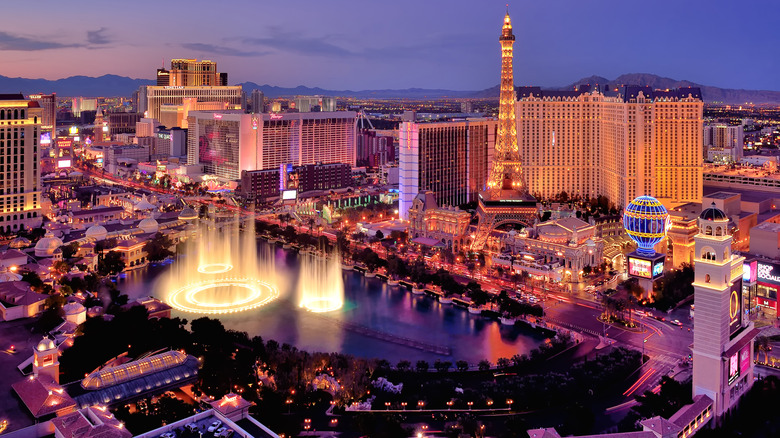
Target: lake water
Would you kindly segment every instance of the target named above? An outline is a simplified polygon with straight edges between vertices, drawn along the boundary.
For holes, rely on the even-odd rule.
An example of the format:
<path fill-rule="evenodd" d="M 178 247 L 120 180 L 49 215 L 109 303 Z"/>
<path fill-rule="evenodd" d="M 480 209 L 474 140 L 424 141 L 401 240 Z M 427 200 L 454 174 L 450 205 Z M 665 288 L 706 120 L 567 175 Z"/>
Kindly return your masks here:
<path fill-rule="evenodd" d="M 288 285 L 280 287 L 281 297 L 276 301 L 263 307 L 242 313 L 218 316 L 226 328 L 247 332 L 251 336 L 261 335 L 265 340 L 273 339 L 281 343 L 288 343 L 306 351 L 341 352 L 357 356 L 383 358 L 394 364 L 403 359 L 414 361 L 422 359 L 432 362 L 436 359 L 454 361 L 464 359 L 473 365 L 485 358 L 494 363 L 498 358 L 527 353 L 544 341 L 545 335 L 524 325 L 515 327 L 501 325 L 499 321 L 468 313 L 466 309 L 449 304 L 442 305 L 435 299 L 425 295 L 414 295 L 403 286 L 389 286 L 379 278 L 365 278 L 360 272 L 344 271 L 345 304 L 342 309 L 325 314 L 315 314 L 299 308 L 295 292 L 299 263 L 298 254 L 276 246 L 272 253 L 275 258 L 276 268 L 290 280 Z M 164 300 L 164 293 L 155 289 L 157 280 L 170 267 L 170 263 L 151 265 L 145 268 L 124 274 L 117 281 L 118 288 L 132 299 L 150 295 Z M 173 315 L 191 320 L 200 316 L 174 310 Z M 258 246 L 270 245 L 264 241 L 259 241 Z M 452 354 L 440 354 L 447 350 Z"/>

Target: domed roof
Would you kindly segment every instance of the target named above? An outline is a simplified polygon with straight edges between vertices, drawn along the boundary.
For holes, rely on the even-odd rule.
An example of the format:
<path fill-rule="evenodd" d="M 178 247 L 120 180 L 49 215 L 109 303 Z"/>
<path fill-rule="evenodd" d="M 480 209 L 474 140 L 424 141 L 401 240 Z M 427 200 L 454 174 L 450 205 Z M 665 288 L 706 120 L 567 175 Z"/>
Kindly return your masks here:
<path fill-rule="evenodd" d="M 137 203 L 134 205 L 135 210 L 153 210 L 157 208 L 156 206 L 152 204 L 147 200 L 146 195 L 143 195 L 142 199 Z"/>
<path fill-rule="evenodd" d="M 66 304 L 63 306 L 63 310 L 66 315 L 72 315 L 77 314 L 82 312 L 86 312 L 86 311 L 85 307 L 81 304 L 77 302 L 73 302 Z"/>
<path fill-rule="evenodd" d="M 11 282 L 20 281 L 22 278 L 22 276 L 13 272 L 9 271 L 7 267 L 0 267 L 0 282 Z"/>
<path fill-rule="evenodd" d="M 699 217 L 701 219 L 713 221 L 724 221 L 728 220 L 726 214 L 721 210 L 717 208 L 714 202 L 713 202 L 710 207 L 702 211 Z"/>
<path fill-rule="evenodd" d="M 151 218 L 145 218 L 137 224 L 137 228 L 141 229 L 145 233 L 156 233 L 159 229 L 159 224 L 155 219 Z"/>
<path fill-rule="evenodd" d="M 198 215 L 193 208 L 187 207 L 180 212 L 178 219 L 183 220 L 193 220 L 198 218 Z"/>
<path fill-rule="evenodd" d="M 63 241 L 55 236 L 51 231 L 47 231 L 43 238 L 38 241 L 35 247 L 35 255 L 38 257 L 45 257 L 53 255 L 56 249 L 63 245 Z"/>
<path fill-rule="evenodd" d="M 40 352 L 48 350 L 54 349 L 56 346 L 53 341 L 49 338 L 48 337 L 44 337 L 36 346 L 36 350 Z"/>
<path fill-rule="evenodd" d="M 27 238 L 22 237 L 18 237 L 14 239 L 13 239 L 9 245 L 9 247 L 16 249 L 19 249 L 29 247 L 31 243 Z"/>
<path fill-rule="evenodd" d="M 103 225 L 95 224 L 86 230 L 85 237 L 92 238 L 96 240 L 104 240 L 108 234 L 107 230 Z"/>

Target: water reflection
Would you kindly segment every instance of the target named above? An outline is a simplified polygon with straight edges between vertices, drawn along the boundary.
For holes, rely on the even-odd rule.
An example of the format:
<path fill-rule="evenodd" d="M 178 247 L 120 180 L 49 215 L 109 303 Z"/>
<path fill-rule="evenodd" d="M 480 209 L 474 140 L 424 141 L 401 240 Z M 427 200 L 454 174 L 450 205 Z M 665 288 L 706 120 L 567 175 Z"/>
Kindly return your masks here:
<path fill-rule="evenodd" d="M 495 363 L 498 358 L 528 353 L 545 339 L 543 335 L 527 327 L 503 326 L 497 321 L 470 314 L 465 309 L 449 304 L 444 306 L 426 295 L 415 295 L 403 287 L 386 285 L 381 279 L 363 277 L 358 272 L 344 271 L 342 278 L 344 285 L 344 307 L 325 316 L 302 311 L 298 307 L 296 293 L 299 264 L 297 254 L 259 242 L 259 250 L 271 250 L 280 279 L 285 276 L 289 281 L 280 281 L 281 298 L 265 307 L 240 314 L 219 316 L 228 329 L 247 331 L 251 337 L 257 335 L 311 351 L 338 351 L 364 357 L 382 357 L 394 363 L 400 360 L 427 360 L 444 359 L 453 361 L 463 359 L 475 364 L 483 358 Z M 118 287 L 132 299 L 148 295 L 155 282 L 170 266 L 157 264 L 128 274 L 117 282 Z M 366 335 L 365 331 L 375 331 L 451 349 L 451 357 Z M 174 315 L 192 319 L 194 315 L 174 313 Z"/>

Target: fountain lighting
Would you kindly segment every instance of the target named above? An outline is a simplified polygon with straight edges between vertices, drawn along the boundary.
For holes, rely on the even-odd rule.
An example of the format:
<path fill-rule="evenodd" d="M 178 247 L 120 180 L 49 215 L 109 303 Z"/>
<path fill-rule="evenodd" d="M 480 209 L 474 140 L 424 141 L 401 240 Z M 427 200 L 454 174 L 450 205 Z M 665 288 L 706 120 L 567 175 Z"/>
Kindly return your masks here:
<path fill-rule="evenodd" d="M 198 223 L 195 237 L 188 240 L 187 251 L 191 256 L 179 259 L 173 266 L 166 278 L 157 285 L 162 295 L 166 296 L 166 302 L 175 309 L 186 312 L 205 314 L 227 314 L 251 310 L 265 305 L 279 297 L 278 278 L 271 249 L 264 249 L 259 257 L 254 229 L 254 218 L 249 216 L 242 231 L 239 216 L 223 216 L 210 212 L 209 217 Z"/>
<path fill-rule="evenodd" d="M 333 255 L 325 260 L 320 260 L 308 254 L 301 259 L 301 268 L 298 289 L 301 307 L 316 313 L 330 312 L 340 309 L 344 303 L 344 290 L 342 272 L 338 255 Z"/>
<path fill-rule="evenodd" d="M 197 270 L 199 273 L 210 274 L 216 274 L 225 273 L 233 269 L 233 265 L 228 263 L 211 263 L 198 266 Z"/>
<path fill-rule="evenodd" d="M 216 314 L 224 314 L 244 311 L 260 307 L 278 298 L 279 292 L 276 287 L 266 282 L 249 278 L 226 278 L 228 279 L 209 280 L 187 285 L 172 292 L 168 297 L 168 303 L 178 310 L 195 313 Z M 199 297 L 199 295 L 209 295 L 213 295 L 222 300 L 211 300 Z M 227 298 L 221 295 L 230 295 Z"/>

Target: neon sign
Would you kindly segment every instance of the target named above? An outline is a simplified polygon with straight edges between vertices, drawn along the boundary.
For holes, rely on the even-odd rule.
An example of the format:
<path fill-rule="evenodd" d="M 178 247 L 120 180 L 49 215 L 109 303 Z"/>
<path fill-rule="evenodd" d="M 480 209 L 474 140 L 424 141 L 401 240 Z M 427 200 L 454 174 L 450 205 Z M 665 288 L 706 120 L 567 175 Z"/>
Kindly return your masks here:
<path fill-rule="evenodd" d="M 629 274 L 635 276 L 646 278 L 652 278 L 651 271 L 651 262 L 647 260 L 640 259 L 634 258 L 629 258 Z"/>
<path fill-rule="evenodd" d="M 279 114 L 270 114 L 270 119 L 273 120 L 279 120 L 283 119 L 283 115 Z"/>
<path fill-rule="evenodd" d="M 653 267 L 653 277 L 661 276 L 663 274 L 663 270 L 664 266 L 663 262 L 657 262 Z"/>
<path fill-rule="evenodd" d="M 214 113 L 213 116 L 214 119 L 217 120 L 221 120 L 223 118 L 223 114 Z"/>
<path fill-rule="evenodd" d="M 775 266 L 759 262 L 757 265 L 757 278 L 759 279 L 766 280 L 771 282 L 780 284 L 780 276 L 772 275 L 772 272 Z"/>

